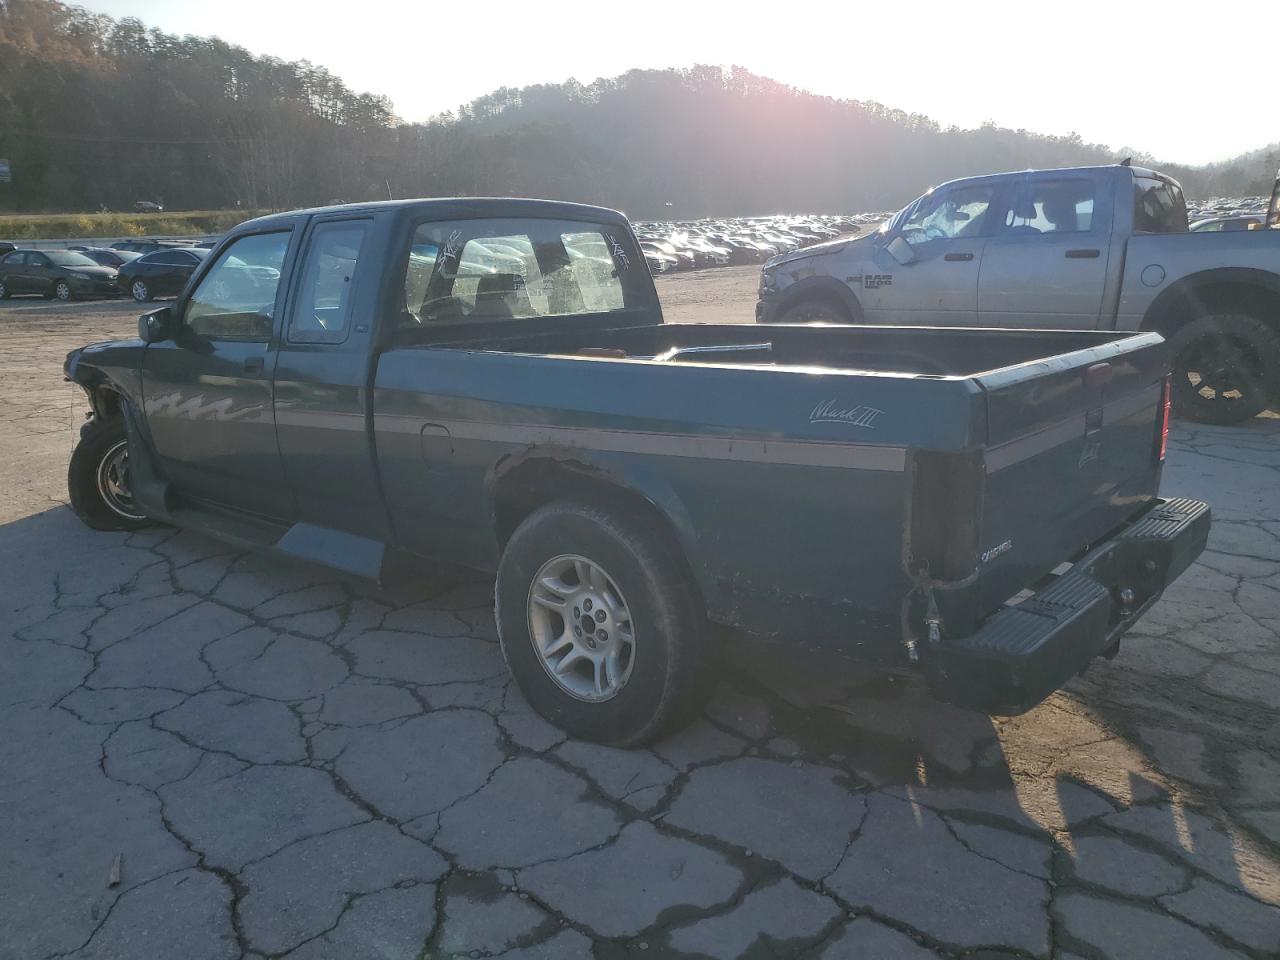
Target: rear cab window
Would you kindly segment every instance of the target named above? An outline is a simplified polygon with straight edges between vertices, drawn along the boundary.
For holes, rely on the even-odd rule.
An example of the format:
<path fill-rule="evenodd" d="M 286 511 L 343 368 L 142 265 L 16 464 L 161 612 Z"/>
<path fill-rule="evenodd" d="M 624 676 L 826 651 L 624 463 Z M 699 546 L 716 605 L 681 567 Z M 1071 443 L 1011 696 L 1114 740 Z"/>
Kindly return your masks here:
<path fill-rule="evenodd" d="M 1174 183 L 1152 177 L 1139 176 L 1134 178 L 1134 233 L 1164 234 L 1188 232 L 1186 204 L 1181 189 Z"/>
<path fill-rule="evenodd" d="M 652 298 L 646 263 L 624 226 L 539 218 L 492 218 L 486 219 L 424 222 L 415 227 L 405 257 L 403 324 L 420 327 L 579 315 L 609 314 L 650 305 Z"/>

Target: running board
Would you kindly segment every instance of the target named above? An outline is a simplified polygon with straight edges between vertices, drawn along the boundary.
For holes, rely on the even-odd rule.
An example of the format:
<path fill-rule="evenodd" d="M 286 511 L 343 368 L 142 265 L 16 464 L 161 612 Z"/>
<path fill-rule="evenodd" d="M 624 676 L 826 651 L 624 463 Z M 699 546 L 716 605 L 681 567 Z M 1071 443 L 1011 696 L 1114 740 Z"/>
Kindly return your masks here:
<path fill-rule="evenodd" d="M 242 518 L 233 514 L 188 503 L 168 513 L 164 520 L 180 527 L 200 532 L 238 547 L 261 552 L 275 553 L 375 581 L 382 581 L 388 553 L 386 543 L 346 532 L 307 523 L 289 525 L 273 524 L 258 518 Z"/>

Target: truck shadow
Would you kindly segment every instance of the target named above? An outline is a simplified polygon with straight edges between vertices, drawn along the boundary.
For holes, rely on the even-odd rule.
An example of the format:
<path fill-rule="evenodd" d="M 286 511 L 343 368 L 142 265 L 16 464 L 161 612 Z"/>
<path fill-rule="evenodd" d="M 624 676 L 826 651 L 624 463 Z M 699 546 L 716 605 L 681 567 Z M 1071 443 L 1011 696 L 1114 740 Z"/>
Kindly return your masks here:
<path fill-rule="evenodd" d="M 755 828 L 849 838 L 828 885 L 854 910 L 879 910 L 878 892 L 838 878 L 865 841 L 896 851 L 875 886 L 914 897 L 923 882 L 938 887 L 930 895 L 973 900 L 973 909 L 1021 911 L 1025 904 L 991 905 L 971 881 L 975 869 L 1031 885 L 1031 903 L 1043 911 L 1051 880 L 1062 897 L 1105 901 L 1121 912 L 1095 917 L 1100 939 L 1067 917 L 1057 943 L 1111 953 L 1105 927 L 1123 923 L 1123 910 L 1181 910 L 1175 897 L 1201 884 L 1250 910 L 1268 911 L 1259 901 L 1280 904 L 1280 866 L 1262 834 L 1224 812 L 1233 784 L 1208 779 L 1196 782 L 1168 774 L 1134 731 L 1133 717 L 1087 686 L 1072 686 L 1021 718 L 996 719 L 940 703 L 915 678 L 872 673 L 840 660 L 737 638 L 717 638 L 716 681 L 700 718 L 648 752 L 670 770 L 647 793 L 645 816 L 680 826 L 681 797 L 702 772 L 750 758 L 796 788 L 778 797 L 748 775 L 736 784 L 739 823 L 758 818 Z M 564 759 L 563 738 L 531 713 L 501 670 L 491 612 L 492 579 L 424 568 L 384 588 L 273 558 L 248 555 L 193 534 L 160 527 L 129 535 L 93 533 L 60 506 L 0 527 L 0 595 L 6 597 L 0 643 L 34 645 L 25 663 L 37 670 L 39 650 L 93 644 L 93 626 L 59 636 L 55 626 L 76 611 L 138 609 L 136 624 L 113 642 L 125 644 L 154 631 L 141 611 L 174 593 L 233 611 L 274 635 L 334 649 L 364 683 L 369 635 L 377 634 L 379 666 L 406 664 L 424 684 L 421 699 L 437 708 L 431 670 L 460 669 L 450 647 L 486 668 L 456 685 L 507 732 L 509 749 L 567 763 L 591 780 L 593 769 Z M 865 801 L 861 820 L 832 824 L 818 796 L 808 797 L 817 776 L 845 786 Z M 785 870 L 785 858 L 712 826 L 706 840 L 769 875 Z M 1233 927 L 1229 908 L 1224 918 L 1203 920 L 1220 938 L 1262 949 Z M 922 917 L 912 925 L 938 948 L 965 948 Z M 638 812 L 600 786 L 596 795 L 634 818 Z M 630 762 L 623 752 L 590 747 L 620 764 Z"/>

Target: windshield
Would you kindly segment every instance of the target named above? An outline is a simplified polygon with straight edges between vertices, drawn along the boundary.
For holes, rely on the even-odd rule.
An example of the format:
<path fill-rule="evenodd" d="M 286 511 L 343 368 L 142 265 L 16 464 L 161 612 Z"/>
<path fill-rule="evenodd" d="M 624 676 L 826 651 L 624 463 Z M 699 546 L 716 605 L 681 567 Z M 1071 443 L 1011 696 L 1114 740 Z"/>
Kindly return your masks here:
<path fill-rule="evenodd" d="M 87 266 L 92 267 L 99 266 L 93 260 L 79 253 L 68 251 L 47 251 L 46 255 L 53 264 L 68 267 Z"/>

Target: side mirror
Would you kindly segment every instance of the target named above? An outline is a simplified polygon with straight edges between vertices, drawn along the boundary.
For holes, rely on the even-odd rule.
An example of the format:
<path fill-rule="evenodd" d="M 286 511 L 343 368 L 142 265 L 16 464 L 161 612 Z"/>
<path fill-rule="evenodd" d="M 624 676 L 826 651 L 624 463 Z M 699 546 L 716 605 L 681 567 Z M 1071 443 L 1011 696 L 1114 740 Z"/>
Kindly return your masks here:
<path fill-rule="evenodd" d="M 162 306 L 138 317 L 138 334 L 140 339 L 149 344 L 163 341 L 172 338 L 174 334 L 174 318 L 170 306 Z"/>
<path fill-rule="evenodd" d="M 900 235 L 893 238 L 888 244 L 886 248 L 887 252 L 900 264 L 905 266 L 915 261 L 916 257 L 912 246 L 908 243 Z"/>

